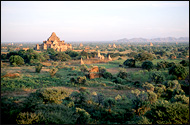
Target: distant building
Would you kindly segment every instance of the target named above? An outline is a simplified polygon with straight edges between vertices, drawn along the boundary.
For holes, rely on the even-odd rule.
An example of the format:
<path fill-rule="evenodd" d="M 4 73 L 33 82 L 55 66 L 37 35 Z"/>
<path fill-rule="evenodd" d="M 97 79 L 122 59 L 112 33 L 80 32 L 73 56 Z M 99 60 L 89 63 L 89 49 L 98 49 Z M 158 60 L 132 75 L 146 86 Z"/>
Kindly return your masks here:
<path fill-rule="evenodd" d="M 150 42 L 150 46 L 153 46 L 152 42 Z"/>
<path fill-rule="evenodd" d="M 66 42 L 62 40 L 62 42 L 59 37 L 56 36 L 55 32 L 53 32 L 51 36 L 46 40 L 48 41 L 43 41 L 43 43 L 41 45 L 37 44 L 36 43 L 36 47 L 33 49 L 38 50 L 47 50 L 48 48 L 52 48 L 56 51 L 61 51 L 59 52 L 66 51 L 68 49 L 72 49 L 72 45 L 71 44 L 63 43 Z"/>
<path fill-rule="evenodd" d="M 26 51 L 30 48 L 21 48 Z"/>
<path fill-rule="evenodd" d="M 98 51 L 98 55 L 94 57 L 101 60 L 104 60 L 105 57 L 102 55 L 101 56 L 99 49 Z"/>
<path fill-rule="evenodd" d="M 116 46 L 117 45 L 113 44 L 113 48 L 116 48 Z"/>
<path fill-rule="evenodd" d="M 81 42 L 79 46 L 82 47 L 83 47 L 83 44 Z"/>

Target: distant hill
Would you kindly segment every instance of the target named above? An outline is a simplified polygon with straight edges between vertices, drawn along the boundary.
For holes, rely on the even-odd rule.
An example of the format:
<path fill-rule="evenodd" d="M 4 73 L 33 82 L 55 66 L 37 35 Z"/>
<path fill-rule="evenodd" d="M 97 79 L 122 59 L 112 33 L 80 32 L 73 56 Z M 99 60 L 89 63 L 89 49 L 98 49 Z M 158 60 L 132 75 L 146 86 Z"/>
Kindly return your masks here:
<path fill-rule="evenodd" d="M 128 39 L 126 38 L 117 40 L 117 42 L 189 42 L 189 37 L 182 37 L 178 38 L 172 37 L 168 37 L 164 38 L 155 38 L 151 39 L 141 38 L 136 38 Z"/>

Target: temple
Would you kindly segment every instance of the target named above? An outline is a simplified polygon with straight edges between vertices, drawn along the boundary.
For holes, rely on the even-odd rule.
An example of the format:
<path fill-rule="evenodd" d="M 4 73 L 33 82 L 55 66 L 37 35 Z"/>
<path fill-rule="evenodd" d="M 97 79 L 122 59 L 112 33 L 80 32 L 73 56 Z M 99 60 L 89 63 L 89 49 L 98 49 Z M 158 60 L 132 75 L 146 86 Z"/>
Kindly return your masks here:
<path fill-rule="evenodd" d="M 62 42 L 59 37 L 56 36 L 55 32 L 53 32 L 51 36 L 46 40 L 48 41 L 43 41 L 43 43 L 39 45 L 40 44 L 36 44 L 36 47 L 33 49 L 38 50 L 47 50 L 48 48 L 52 48 L 56 51 L 61 51 L 59 52 L 66 51 L 68 49 L 72 49 L 72 45 L 71 44 L 63 43 L 66 42 L 62 40 Z"/>

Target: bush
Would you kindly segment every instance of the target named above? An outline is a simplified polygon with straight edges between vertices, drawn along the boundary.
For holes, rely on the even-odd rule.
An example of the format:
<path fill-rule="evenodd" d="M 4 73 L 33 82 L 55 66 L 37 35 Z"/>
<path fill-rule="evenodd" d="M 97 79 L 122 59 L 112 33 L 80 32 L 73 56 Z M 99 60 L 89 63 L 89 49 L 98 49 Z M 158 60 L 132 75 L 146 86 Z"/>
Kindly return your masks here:
<path fill-rule="evenodd" d="M 113 75 L 109 72 L 105 72 L 102 74 L 103 78 L 110 79 L 114 78 L 113 77 Z"/>
<path fill-rule="evenodd" d="M 117 86 L 116 84 L 114 88 L 117 90 L 122 90 L 129 89 L 131 88 L 126 85 L 117 84 Z"/>
<path fill-rule="evenodd" d="M 34 113 L 24 112 L 25 113 L 21 113 L 23 112 L 19 113 L 16 120 L 17 122 L 17 124 L 34 124 L 38 123 L 40 119 L 38 114 Z"/>
<path fill-rule="evenodd" d="M 150 121 L 147 117 L 143 116 L 136 116 L 131 120 L 126 122 L 126 124 L 152 124 L 152 122 L 150 122 Z"/>
<path fill-rule="evenodd" d="M 128 60 L 124 61 L 123 65 L 130 67 L 135 67 L 135 60 L 133 59 L 126 59 Z"/>
<path fill-rule="evenodd" d="M 188 104 L 189 106 L 189 97 L 187 97 L 184 95 L 175 95 L 172 99 L 171 97 L 171 102 L 180 102 L 184 104 Z"/>
<path fill-rule="evenodd" d="M 90 114 L 83 109 L 79 108 L 76 108 L 76 114 L 80 115 L 79 116 L 77 119 L 77 122 L 75 123 L 80 124 L 88 124 L 90 120 Z"/>
<path fill-rule="evenodd" d="M 189 61 L 187 60 L 183 60 L 179 63 L 182 64 L 184 66 L 189 66 Z"/>
<path fill-rule="evenodd" d="M 86 82 L 86 76 L 81 77 L 80 75 L 78 78 L 77 76 L 77 81 L 76 79 L 77 84 L 83 84 L 83 86 Z"/>
<path fill-rule="evenodd" d="M 52 70 L 51 68 L 49 72 L 51 77 L 53 77 L 56 73 L 58 70 L 57 68 L 52 68 Z"/>
<path fill-rule="evenodd" d="M 100 67 L 102 66 L 98 67 L 99 69 L 99 73 L 102 74 L 106 72 L 106 68 L 104 67 Z"/>
<path fill-rule="evenodd" d="M 147 91 L 154 91 L 154 86 L 150 83 L 146 82 L 142 84 L 142 87 Z"/>
<path fill-rule="evenodd" d="M 126 79 L 127 77 L 127 73 L 128 72 L 120 71 L 117 76 L 118 77 L 123 78 L 121 79 Z"/>
<path fill-rule="evenodd" d="M 17 55 L 12 55 L 9 59 L 9 61 L 11 65 L 15 65 L 16 64 L 17 65 L 23 65 L 24 64 L 24 60 L 21 56 Z M 13 64 L 13 63 L 14 63 L 14 64 Z"/>
<path fill-rule="evenodd" d="M 162 101 L 158 101 L 154 104 L 152 105 L 151 110 L 146 113 L 145 116 L 149 119 L 152 124 L 188 124 L 189 122 L 189 107 L 187 105 L 180 103 L 171 103 L 167 101 L 163 100 Z"/>
<path fill-rule="evenodd" d="M 163 96 L 164 91 L 165 93 L 166 87 L 163 85 L 159 85 L 161 86 L 158 86 L 154 88 L 154 92 L 157 94 L 157 98 L 161 97 L 162 94 Z"/>
<path fill-rule="evenodd" d="M 168 80 L 170 81 L 165 81 L 163 84 L 168 88 L 172 88 L 173 89 L 178 88 L 176 89 L 181 89 L 181 85 L 179 84 L 178 80 L 172 80 L 174 81 Z"/>
<path fill-rule="evenodd" d="M 151 74 L 150 78 L 152 81 L 153 82 L 157 83 L 155 84 L 162 83 L 164 80 L 165 82 L 165 76 L 162 74 L 158 72 L 155 72 Z"/>
<path fill-rule="evenodd" d="M 152 91 L 148 91 L 148 100 L 149 100 L 151 104 L 156 102 L 157 100 L 157 94 Z"/>
<path fill-rule="evenodd" d="M 37 64 L 37 66 L 35 66 L 37 74 L 38 72 L 39 74 L 41 70 L 43 65 L 41 64 Z"/>
<path fill-rule="evenodd" d="M 150 61 L 146 61 L 142 63 L 142 68 L 148 70 L 149 72 L 152 68 L 153 70 L 153 63 Z"/>
<path fill-rule="evenodd" d="M 27 99 L 26 100 L 25 104 L 26 104 L 28 108 L 35 106 L 39 104 L 46 104 L 50 103 L 61 104 L 63 99 L 64 99 L 64 98 L 69 96 L 69 92 L 65 91 L 65 89 L 61 89 L 61 88 L 58 89 L 52 88 L 48 89 L 42 89 L 36 90 L 36 92 L 35 93 L 31 93 Z"/>
<path fill-rule="evenodd" d="M 80 66 L 80 70 L 83 72 L 87 72 L 88 70 L 87 66 L 84 64 Z"/>
<path fill-rule="evenodd" d="M 156 70 L 164 69 L 168 67 L 168 62 L 164 61 L 160 61 L 162 62 L 158 62 L 156 68 L 158 69 Z"/>
<path fill-rule="evenodd" d="M 54 104 L 48 104 L 44 105 L 45 104 L 41 105 L 38 105 L 35 109 L 35 111 L 38 115 L 39 113 L 40 121 L 39 120 L 38 124 L 75 124 L 77 123 L 77 119 L 79 116 L 80 115 L 76 114 L 74 109 L 73 108 L 69 108 L 63 104 L 58 104 L 60 105 Z"/>

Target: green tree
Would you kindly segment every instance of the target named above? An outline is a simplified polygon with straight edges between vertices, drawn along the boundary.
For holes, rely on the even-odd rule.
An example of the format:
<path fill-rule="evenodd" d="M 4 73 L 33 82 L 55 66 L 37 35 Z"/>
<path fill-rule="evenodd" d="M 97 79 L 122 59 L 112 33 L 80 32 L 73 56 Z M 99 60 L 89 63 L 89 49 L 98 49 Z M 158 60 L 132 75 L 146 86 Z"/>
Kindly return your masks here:
<path fill-rule="evenodd" d="M 24 64 L 24 60 L 21 56 L 17 55 L 12 55 L 9 59 L 10 64 L 13 65 L 15 63 L 17 65 L 23 65 Z"/>
<path fill-rule="evenodd" d="M 136 61 L 139 61 L 150 60 L 150 61 L 153 60 L 153 55 L 149 53 L 145 52 L 141 52 L 143 53 L 140 53 L 134 57 Z"/>
<path fill-rule="evenodd" d="M 128 60 L 124 61 L 123 65 L 130 67 L 135 67 L 135 60 L 133 59 L 126 59 Z"/>
<path fill-rule="evenodd" d="M 152 68 L 153 70 L 153 63 L 150 61 L 144 61 L 142 64 L 142 68 L 148 70 L 149 72 Z"/>
<path fill-rule="evenodd" d="M 180 64 L 177 64 L 173 66 L 174 67 L 169 68 L 169 74 L 171 74 L 177 76 L 177 77 L 180 81 L 180 79 L 185 79 L 185 77 L 186 77 L 188 73 L 186 68 Z"/>

